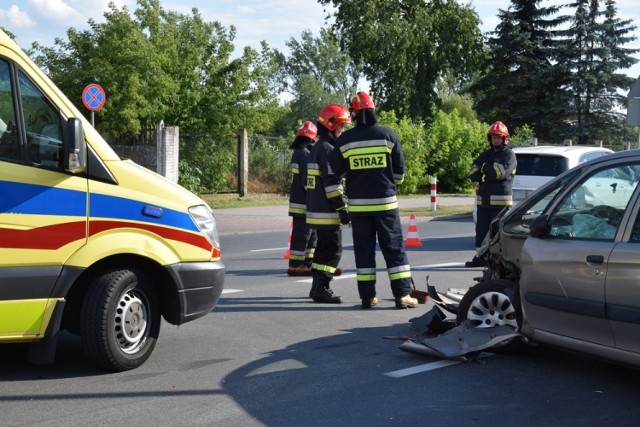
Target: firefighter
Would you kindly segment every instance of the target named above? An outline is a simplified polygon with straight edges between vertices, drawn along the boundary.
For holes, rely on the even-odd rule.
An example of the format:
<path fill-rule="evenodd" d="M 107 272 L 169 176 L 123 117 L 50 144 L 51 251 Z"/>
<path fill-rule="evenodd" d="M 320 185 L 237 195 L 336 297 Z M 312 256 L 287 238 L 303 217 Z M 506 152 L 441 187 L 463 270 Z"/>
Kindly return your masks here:
<path fill-rule="evenodd" d="M 469 175 L 470 180 L 477 183 L 477 218 L 475 230 L 475 245 L 476 249 L 480 248 L 492 221 L 500 212 L 504 208 L 512 205 L 512 184 L 516 171 L 517 161 L 516 156 L 508 145 L 509 132 L 507 127 L 500 120 L 492 124 L 487 133 L 489 148 L 484 151 L 473 161 Z M 465 264 L 466 267 L 479 267 L 484 265 L 483 261 L 475 255 L 473 260 Z"/>
<path fill-rule="evenodd" d="M 311 276 L 311 266 L 318 236 L 314 229 L 308 227 L 306 223 L 306 198 L 307 192 L 302 177 L 306 176 L 306 169 L 311 147 L 316 140 L 317 128 L 313 122 L 305 121 L 296 131 L 294 140 L 290 146 L 294 151 L 291 160 L 292 181 L 290 185 L 288 214 L 292 217 L 292 224 L 289 259 L 289 264 L 287 274 L 291 276 Z"/>
<path fill-rule="evenodd" d="M 335 150 L 331 154 L 329 161 L 332 173 L 327 179 L 327 185 L 336 185 L 340 177 L 346 176 L 346 193 L 349 201 L 348 212 L 352 226 L 354 250 L 357 272 L 358 291 L 364 309 L 370 309 L 379 302 L 376 296 L 376 240 L 378 241 L 386 262 L 387 271 L 396 307 L 400 309 L 415 307 L 419 302 L 410 295 L 413 289 L 409 262 L 405 251 L 397 198 L 397 186 L 404 180 L 405 164 L 401 144 L 395 132 L 378 124 L 373 101 L 366 92 L 360 92 L 352 99 L 350 107 L 351 113 L 356 122 L 355 127 L 342 134 L 338 139 Z"/>
<path fill-rule="evenodd" d="M 321 110 L 316 124 L 318 129 L 318 141 L 313 145 L 307 165 L 306 174 L 307 202 L 307 225 L 317 231 L 317 243 L 312 266 L 312 287 L 309 295 L 316 303 L 342 303 L 342 298 L 334 294 L 329 284 L 336 272 L 337 266 L 342 256 L 342 237 L 340 224 L 348 224 L 348 216 L 346 212 L 346 203 L 343 197 L 343 184 L 339 181 L 334 185 L 328 187 L 323 178 L 328 175 L 328 157 L 333 150 L 336 140 L 344 130 L 345 125 L 350 124 L 351 120 L 349 112 L 344 106 L 337 104 L 329 104 Z M 328 196 L 332 197 L 330 202 Z"/>

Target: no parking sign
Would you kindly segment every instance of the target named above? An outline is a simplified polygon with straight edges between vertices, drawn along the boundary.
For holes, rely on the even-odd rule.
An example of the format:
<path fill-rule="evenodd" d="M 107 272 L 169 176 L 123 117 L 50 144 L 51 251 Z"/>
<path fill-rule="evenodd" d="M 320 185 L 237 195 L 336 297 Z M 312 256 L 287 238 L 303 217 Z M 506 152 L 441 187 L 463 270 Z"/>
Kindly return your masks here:
<path fill-rule="evenodd" d="M 91 111 L 97 111 L 101 109 L 104 105 L 106 101 L 106 95 L 104 89 L 100 85 L 96 84 L 88 84 L 84 89 L 82 95 L 82 100 L 85 107 Z"/>

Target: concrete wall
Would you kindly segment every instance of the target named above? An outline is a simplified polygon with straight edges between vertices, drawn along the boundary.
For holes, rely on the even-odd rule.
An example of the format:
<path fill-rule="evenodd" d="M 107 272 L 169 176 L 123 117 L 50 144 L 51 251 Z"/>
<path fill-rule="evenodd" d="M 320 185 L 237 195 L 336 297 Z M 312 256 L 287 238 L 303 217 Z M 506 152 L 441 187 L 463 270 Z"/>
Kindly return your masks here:
<path fill-rule="evenodd" d="M 179 174 L 179 127 L 164 127 L 163 121 L 156 126 L 156 133 L 155 144 L 127 145 L 112 145 L 112 147 L 120 157 L 130 159 L 138 164 L 158 173 L 162 175 L 173 182 L 178 182 Z"/>

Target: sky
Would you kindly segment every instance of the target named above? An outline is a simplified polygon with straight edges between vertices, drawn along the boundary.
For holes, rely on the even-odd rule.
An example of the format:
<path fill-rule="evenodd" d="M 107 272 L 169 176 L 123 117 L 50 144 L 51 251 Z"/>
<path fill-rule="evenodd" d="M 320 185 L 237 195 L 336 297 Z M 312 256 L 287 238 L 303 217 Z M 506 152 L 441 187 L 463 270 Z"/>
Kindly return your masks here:
<path fill-rule="evenodd" d="M 310 30 L 317 35 L 320 27 L 324 26 L 326 13 L 316 0 L 161 0 L 161 4 L 164 9 L 190 15 L 193 7 L 198 9 L 205 21 L 217 21 L 226 27 L 234 25 L 237 30 L 235 45 L 238 50 L 247 45 L 259 49 L 260 40 L 265 40 L 273 48 L 287 52 L 285 42 L 293 38 L 298 39 L 303 31 Z M 66 31 L 70 26 L 80 30 L 88 29 L 87 21 L 91 18 L 95 21 L 101 22 L 108 3 L 112 1 L 119 7 L 126 6 L 131 11 L 135 10 L 136 4 L 135 0 L 0 0 L 0 24 L 14 34 L 19 45 L 28 49 L 35 40 L 43 46 L 52 46 L 56 37 L 66 38 Z M 470 3 L 476 10 L 482 22 L 482 32 L 493 30 L 498 23 L 498 9 L 508 9 L 511 0 L 460 0 L 461 3 Z M 638 0 L 617 0 L 618 17 L 622 19 L 632 19 L 634 24 L 639 27 L 633 34 L 638 39 L 624 47 L 640 49 L 640 7 L 635 6 Z M 573 0 L 542 0 L 539 6 L 548 6 L 569 3 Z M 640 63 L 625 72 L 631 77 L 636 78 L 640 77 Z M 640 53 L 635 55 L 640 61 Z"/>

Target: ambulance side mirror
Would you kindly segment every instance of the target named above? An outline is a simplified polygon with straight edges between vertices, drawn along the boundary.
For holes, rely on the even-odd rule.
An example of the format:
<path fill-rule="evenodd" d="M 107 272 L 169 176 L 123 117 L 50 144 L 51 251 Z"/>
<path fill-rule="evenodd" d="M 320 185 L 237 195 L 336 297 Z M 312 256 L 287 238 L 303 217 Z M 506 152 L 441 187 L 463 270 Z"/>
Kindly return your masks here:
<path fill-rule="evenodd" d="M 82 123 L 80 119 L 76 118 L 69 118 L 65 129 L 63 141 L 63 154 L 64 152 L 63 168 L 68 171 L 75 174 L 85 172 L 87 163 L 87 149 L 83 134 Z"/>

